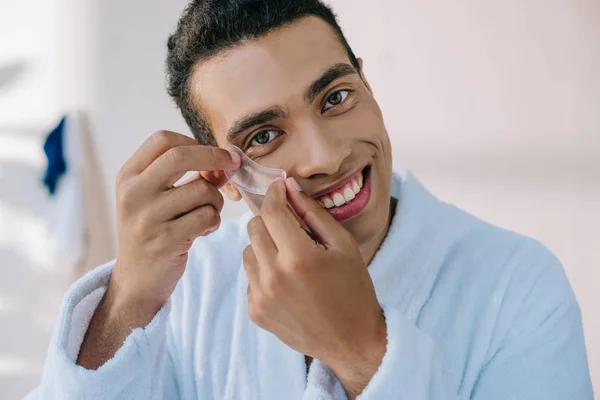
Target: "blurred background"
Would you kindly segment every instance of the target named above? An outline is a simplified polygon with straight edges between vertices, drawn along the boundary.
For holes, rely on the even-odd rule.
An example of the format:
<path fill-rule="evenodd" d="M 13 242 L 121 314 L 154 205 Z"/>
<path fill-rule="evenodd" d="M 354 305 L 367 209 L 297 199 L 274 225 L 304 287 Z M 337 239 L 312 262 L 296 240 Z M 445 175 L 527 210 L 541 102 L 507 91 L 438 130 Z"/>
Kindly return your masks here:
<path fill-rule="evenodd" d="M 436 2 L 396 0 L 330 0 L 356 53 L 364 59 L 366 74 L 385 115 L 396 162 L 408 166 L 434 194 L 494 224 L 535 237 L 556 253 L 563 262 L 582 309 L 591 372 L 596 391 L 600 391 L 600 211 L 600 3 L 596 0 L 499 0 Z M 165 41 L 187 1 L 183 0 L 0 0 L 0 397 L 7 400 L 20 398 L 38 383 L 52 327 L 62 294 L 71 282 L 87 270 L 116 256 L 114 174 L 147 136 L 160 128 L 190 133 L 165 92 L 164 69 Z M 55 196 L 49 196 L 41 182 L 47 165 L 42 146 L 47 135 L 68 112 L 78 131 L 77 154 Z M 225 213 L 229 218 L 240 214 L 244 207 L 227 203 Z"/>

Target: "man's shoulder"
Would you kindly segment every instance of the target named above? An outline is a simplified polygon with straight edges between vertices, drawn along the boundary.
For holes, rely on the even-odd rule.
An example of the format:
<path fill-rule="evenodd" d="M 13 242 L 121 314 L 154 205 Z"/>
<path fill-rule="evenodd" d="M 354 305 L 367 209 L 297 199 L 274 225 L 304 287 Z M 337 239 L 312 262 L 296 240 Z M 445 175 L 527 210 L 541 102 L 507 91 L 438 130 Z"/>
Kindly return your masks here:
<path fill-rule="evenodd" d="M 449 245 L 444 268 L 458 268 L 464 279 L 465 284 L 480 284 L 496 293 L 510 294 L 525 297 L 532 289 L 542 285 L 554 291 L 552 297 L 556 300 L 573 299 L 573 294 L 561 262 L 551 250 L 536 239 L 488 223 L 453 206 L 449 206 L 450 221 L 460 232 Z"/>
<path fill-rule="evenodd" d="M 457 293 L 472 293 L 471 299 L 478 299 L 473 309 L 479 310 L 473 314 L 480 316 L 483 321 L 495 321 L 497 332 L 501 337 L 513 338 L 534 332 L 547 321 L 552 324 L 568 320 L 580 325 L 580 308 L 564 267 L 556 255 L 547 247 L 536 239 L 483 222 L 465 213 L 461 218 L 470 219 L 470 229 L 454 244 L 466 258 L 468 267 L 461 269 Z"/>
<path fill-rule="evenodd" d="M 544 244 L 533 238 L 486 222 L 454 206 L 450 206 L 451 224 L 459 227 L 459 233 L 454 241 L 453 246 L 462 253 L 475 257 L 489 260 L 491 264 L 495 262 L 502 265 L 521 264 L 538 264 L 545 265 L 559 263 L 558 259 Z"/>
<path fill-rule="evenodd" d="M 398 186 L 403 187 L 400 198 L 406 208 L 404 212 L 400 207 L 399 225 L 406 224 L 403 230 L 401 226 L 395 228 L 406 233 L 396 237 L 418 241 L 416 247 L 420 248 L 424 246 L 434 250 L 437 257 L 432 258 L 442 268 L 460 274 L 468 274 L 473 278 L 479 272 L 490 278 L 497 274 L 511 274 L 517 269 L 527 269 L 544 268 L 550 265 L 560 264 L 549 249 L 533 238 L 496 226 L 481 219 L 454 205 L 442 201 L 428 191 L 413 175 L 409 174 L 407 178 Z"/>

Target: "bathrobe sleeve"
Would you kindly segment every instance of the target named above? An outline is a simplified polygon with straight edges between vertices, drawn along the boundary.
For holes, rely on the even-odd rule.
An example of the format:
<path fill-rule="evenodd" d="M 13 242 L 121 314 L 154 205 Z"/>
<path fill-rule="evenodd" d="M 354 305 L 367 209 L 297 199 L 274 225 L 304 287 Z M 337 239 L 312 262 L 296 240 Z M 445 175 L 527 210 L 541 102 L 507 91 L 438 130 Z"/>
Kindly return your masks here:
<path fill-rule="evenodd" d="M 440 355 L 440 346 L 428 335 L 408 320 L 395 307 L 383 305 L 387 326 L 387 349 L 379 369 L 358 399 L 363 400 L 411 399 L 418 400 L 463 399 L 488 400 L 507 400 L 511 399 L 528 400 L 558 400 L 569 399 L 592 400 L 593 396 L 587 363 L 580 311 L 561 265 L 555 265 L 540 273 L 533 285 L 513 287 L 505 295 L 514 299 L 519 298 L 518 302 L 507 300 L 507 306 L 516 308 L 503 313 L 511 316 L 510 321 L 498 321 L 497 331 L 502 332 L 503 340 L 497 350 L 493 351 L 486 363 L 481 367 L 475 385 L 459 388 L 448 383 L 449 369 Z"/>
<path fill-rule="evenodd" d="M 109 400 L 116 399 L 151 399 L 178 398 L 177 383 L 172 360 L 166 345 L 167 323 L 170 307 L 170 300 L 146 327 L 133 329 L 122 346 L 113 357 L 97 370 L 89 370 L 75 364 L 86 331 L 93 314 L 106 289 L 114 262 L 94 270 L 73 285 L 65 295 L 49 347 L 41 385 L 26 398 L 35 400 L 70 399 Z"/>

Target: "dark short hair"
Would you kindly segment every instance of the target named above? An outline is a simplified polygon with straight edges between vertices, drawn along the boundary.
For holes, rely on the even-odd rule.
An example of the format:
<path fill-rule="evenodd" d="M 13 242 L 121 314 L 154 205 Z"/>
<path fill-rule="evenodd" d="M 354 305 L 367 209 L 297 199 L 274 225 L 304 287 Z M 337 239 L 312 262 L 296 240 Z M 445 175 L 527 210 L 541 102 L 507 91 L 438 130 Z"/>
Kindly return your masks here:
<path fill-rule="evenodd" d="M 190 77 L 196 64 L 224 50 L 232 48 L 245 40 L 255 39 L 304 17 L 313 16 L 320 18 L 330 26 L 344 47 L 353 66 L 358 70 L 359 64 L 342 31 L 331 8 L 319 0 L 194 0 L 185 8 L 174 33 L 169 37 L 167 45 L 168 49 L 166 63 L 168 92 L 177 105 L 196 140 L 201 144 L 217 146 L 216 141 L 209 125 L 199 110 L 195 109 L 190 94 Z"/>

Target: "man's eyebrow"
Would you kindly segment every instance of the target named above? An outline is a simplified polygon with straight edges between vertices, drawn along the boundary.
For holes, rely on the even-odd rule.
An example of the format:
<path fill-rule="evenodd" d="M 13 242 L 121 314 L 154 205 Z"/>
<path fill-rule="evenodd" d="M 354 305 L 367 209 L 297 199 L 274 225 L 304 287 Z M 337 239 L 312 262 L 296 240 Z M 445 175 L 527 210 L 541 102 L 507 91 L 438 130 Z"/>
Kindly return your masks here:
<path fill-rule="evenodd" d="M 330 83 L 341 77 L 348 75 L 354 74 L 358 74 L 357 70 L 349 64 L 345 63 L 340 63 L 333 66 L 317 79 L 311 85 L 307 90 L 304 97 L 307 103 L 312 103 L 319 94 L 328 87 Z"/>
<path fill-rule="evenodd" d="M 277 119 L 287 117 L 287 112 L 281 107 L 277 106 L 272 108 L 258 112 L 246 115 L 237 120 L 228 131 L 226 141 L 230 143 L 247 130 L 255 126 Z"/>

